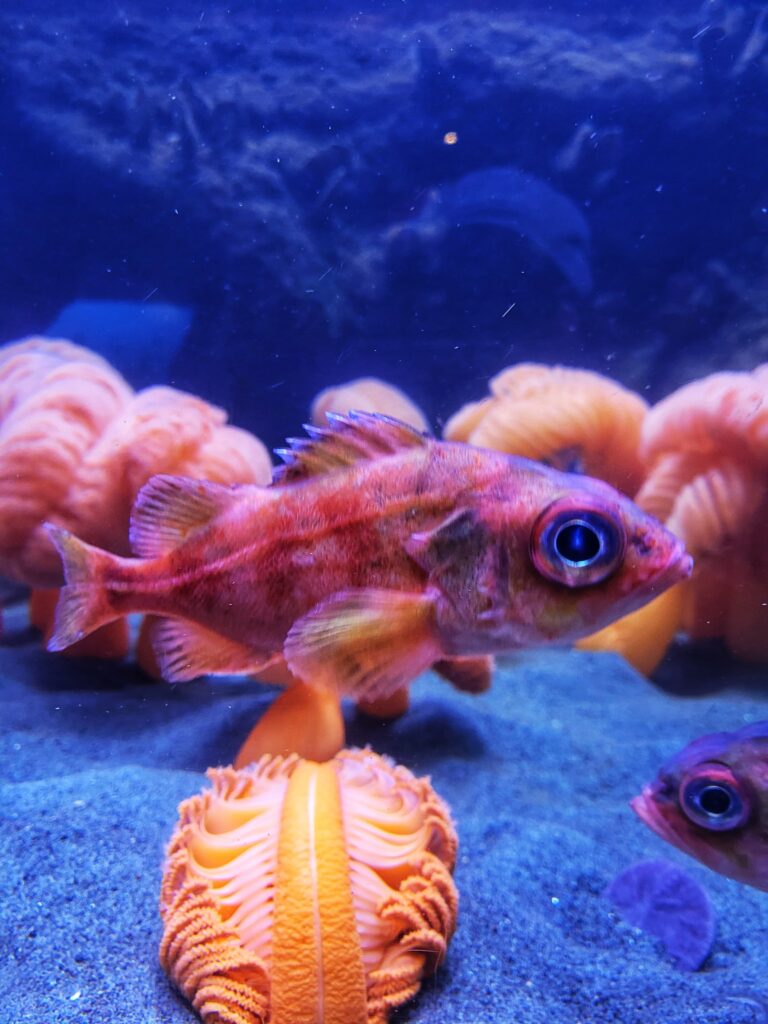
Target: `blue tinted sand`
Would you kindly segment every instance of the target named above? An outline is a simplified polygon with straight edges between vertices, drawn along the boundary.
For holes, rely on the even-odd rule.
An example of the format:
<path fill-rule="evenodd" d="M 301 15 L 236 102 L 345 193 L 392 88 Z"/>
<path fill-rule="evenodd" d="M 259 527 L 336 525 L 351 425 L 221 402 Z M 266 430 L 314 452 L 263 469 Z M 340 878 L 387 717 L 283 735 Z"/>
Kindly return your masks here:
<path fill-rule="evenodd" d="M 462 895 L 459 926 L 444 967 L 396 1019 L 399 1024 L 745 1024 L 762 1019 L 761 1000 L 768 996 L 768 896 L 711 873 L 666 845 L 637 821 L 626 804 L 668 755 L 697 734 L 768 718 L 768 698 L 756 688 L 763 673 L 732 670 L 734 688 L 725 695 L 680 699 L 660 693 L 613 656 L 553 652 L 530 654 L 499 670 L 490 693 L 471 698 L 428 675 L 414 686 L 412 710 L 398 722 L 380 724 L 349 712 L 351 738 L 397 758 L 427 775 L 452 806 L 461 839 L 456 878 Z M 161 928 L 156 907 L 164 846 L 175 824 L 177 802 L 202 788 L 206 766 L 228 761 L 276 691 L 235 679 L 172 686 L 149 683 L 127 667 L 74 661 L 46 654 L 31 642 L 0 648 L 1 895 L 0 1024 L 187 1024 L 197 1018 L 169 986 L 156 960 Z M 719 922 L 712 952 L 702 971 L 682 974 L 659 950 L 658 941 L 625 923 L 603 894 L 609 882 L 636 860 L 664 857 L 681 866 L 708 892 Z M 670 669 L 681 676 L 692 669 L 680 660 Z"/>
<path fill-rule="evenodd" d="M 685 870 L 666 860 L 645 860 L 632 865 L 617 876 L 608 887 L 606 894 L 628 923 L 660 939 L 666 950 L 678 967 L 684 970 L 697 970 L 702 966 L 710 952 L 715 935 L 715 922 L 711 904 L 705 890 Z"/>

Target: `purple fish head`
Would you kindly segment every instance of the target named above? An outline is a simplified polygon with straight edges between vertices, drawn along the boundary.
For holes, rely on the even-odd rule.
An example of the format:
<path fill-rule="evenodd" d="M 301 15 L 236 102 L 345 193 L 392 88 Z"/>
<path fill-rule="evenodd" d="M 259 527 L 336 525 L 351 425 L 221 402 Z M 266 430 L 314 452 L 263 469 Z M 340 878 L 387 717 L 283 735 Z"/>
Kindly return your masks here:
<path fill-rule="evenodd" d="M 719 873 L 756 888 L 768 890 L 768 722 L 760 722 L 734 732 L 710 734 L 695 740 L 665 764 L 654 781 L 631 801 L 632 808 L 644 823 L 665 840 Z"/>
<path fill-rule="evenodd" d="M 510 595 L 508 622 L 517 626 L 516 639 L 520 645 L 576 640 L 639 608 L 691 574 L 692 561 L 680 539 L 659 522 L 605 482 L 536 465 L 521 486 L 517 481 L 513 500 L 509 501 L 509 534 L 518 556 L 511 559 L 511 576 L 505 583 Z"/>

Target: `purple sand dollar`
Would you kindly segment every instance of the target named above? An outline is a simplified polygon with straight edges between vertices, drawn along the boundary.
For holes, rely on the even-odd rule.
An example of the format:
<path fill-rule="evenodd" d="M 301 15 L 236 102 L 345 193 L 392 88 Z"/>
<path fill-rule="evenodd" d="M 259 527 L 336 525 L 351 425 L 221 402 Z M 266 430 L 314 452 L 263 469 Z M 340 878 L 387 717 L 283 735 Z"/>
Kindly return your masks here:
<path fill-rule="evenodd" d="M 703 964 L 710 952 L 714 938 L 715 922 L 711 904 L 704 889 L 682 869 L 666 860 L 647 860 L 632 865 L 616 877 L 606 890 L 606 894 L 628 923 L 659 939 L 680 970 L 697 971 Z"/>

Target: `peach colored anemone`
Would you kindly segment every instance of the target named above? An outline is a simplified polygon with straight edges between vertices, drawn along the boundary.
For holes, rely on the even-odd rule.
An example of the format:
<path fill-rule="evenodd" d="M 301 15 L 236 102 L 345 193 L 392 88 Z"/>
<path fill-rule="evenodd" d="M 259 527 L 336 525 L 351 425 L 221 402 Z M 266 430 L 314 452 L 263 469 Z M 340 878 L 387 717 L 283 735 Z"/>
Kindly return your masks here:
<path fill-rule="evenodd" d="M 696 561 L 692 579 L 669 590 L 661 598 L 578 644 L 584 648 L 618 651 L 648 675 L 656 668 L 676 632 L 684 629 L 692 638 L 721 637 L 735 654 L 748 660 L 768 662 L 768 551 L 764 542 L 765 526 L 768 521 L 768 363 L 749 373 L 721 372 L 687 384 L 652 408 L 643 426 L 640 453 L 648 467 L 647 479 L 635 498 L 639 505 L 665 522 L 683 540 Z"/>
<path fill-rule="evenodd" d="M 649 465 L 649 475 L 637 498 L 641 505 L 661 518 L 683 539 L 697 562 L 693 577 L 684 589 L 681 625 L 693 638 L 722 637 L 734 653 L 749 660 L 768 661 L 768 549 L 765 543 L 765 529 L 768 522 L 768 363 L 749 373 L 729 372 L 717 373 L 683 387 L 658 404 L 649 415 L 643 434 L 641 453 Z"/>
<path fill-rule="evenodd" d="M 326 412 L 348 413 L 353 410 L 385 414 L 401 420 L 424 432 L 429 431 L 429 424 L 423 412 L 397 387 L 373 377 L 358 378 L 343 385 L 328 388 L 319 393 L 313 402 L 311 412 L 311 422 L 318 426 L 326 426 Z"/>
<path fill-rule="evenodd" d="M 490 397 L 466 405 L 449 420 L 444 429 L 445 438 L 523 456 L 552 464 L 559 468 L 576 468 L 589 475 L 599 477 L 631 497 L 643 481 L 643 467 L 638 454 L 640 432 L 648 406 L 640 396 L 609 379 L 591 371 L 523 362 L 504 370 L 490 381 Z"/>
<path fill-rule="evenodd" d="M 159 953 L 162 966 L 207 1024 L 385 1024 L 391 1011 L 417 993 L 423 976 L 440 965 L 455 926 L 457 895 L 451 876 L 457 841 L 447 808 L 427 782 L 371 751 L 343 751 L 333 761 L 319 764 L 296 757 L 266 757 L 240 772 L 230 768 L 210 770 L 212 789 L 181 803 L 179 824 L 169 847 L 161 895 L 164 932 Z"/>
<path fill-rule="evenodd" d="M 256 437 L 226 424 L 226 413 L 203 400 L 168 387 L 156 387 L 134 394 L 128 384 L 100 356 L 67 341 L 35 337 L 0 348 L 0 574 L 39 589 L 61 585 L 61 562 L 42 524 L 49 521 L 65 527 L 89 542 L 127 555 L 129 514 L 138 491 L 153 474 L 168 473 L 199 477 L 222 483 L 268 483 L 272 475 L 268 451 Z M 127 652 L 128 635 L 126 623 L 120 620 L 70 649 L 72 653 L 119 657 Z M 55 596 L 34 590 L 30 617 L 45 633 L 51 626 Z"/>
<path fill-rule="evenodd" d="M 67 341 L 32 338 L 0 349 L 0 574 L 34 586 L 50 586 L 61 582 L 60 561 L 42 528 L 43 522 L 66 513 L 74 479 L 86 455 L 112 421 L 130 401 L 132 392 L 127 383 L 100 357 Z"/>

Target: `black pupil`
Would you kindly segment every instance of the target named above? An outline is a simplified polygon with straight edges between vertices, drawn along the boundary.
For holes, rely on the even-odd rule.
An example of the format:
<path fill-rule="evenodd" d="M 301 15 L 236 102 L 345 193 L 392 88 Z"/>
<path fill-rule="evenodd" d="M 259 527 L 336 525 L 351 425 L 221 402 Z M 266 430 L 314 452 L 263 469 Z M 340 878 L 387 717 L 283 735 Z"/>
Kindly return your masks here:
<path fill-rule="evenodd" d="M 728 790 L 721 786 L 717 785 L 709 785 L 700 791 L 698 799 L 699 805 L 705 813 L 714 816 L 720 816 L 728 812 L 731 807 L 732 799 Z"/>
<path fill-rule="evenodd" d="M 600 538 L 593 528 L 582 522 L 573 522 L 562 527 L 558 530 L 555 541 L 555 547 L 559 556 L 570 562 L 579 563 L 592 561 L 600 552 Z"/>

